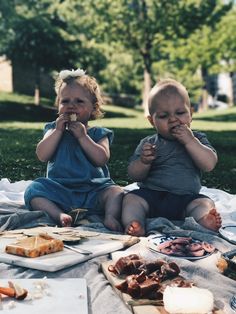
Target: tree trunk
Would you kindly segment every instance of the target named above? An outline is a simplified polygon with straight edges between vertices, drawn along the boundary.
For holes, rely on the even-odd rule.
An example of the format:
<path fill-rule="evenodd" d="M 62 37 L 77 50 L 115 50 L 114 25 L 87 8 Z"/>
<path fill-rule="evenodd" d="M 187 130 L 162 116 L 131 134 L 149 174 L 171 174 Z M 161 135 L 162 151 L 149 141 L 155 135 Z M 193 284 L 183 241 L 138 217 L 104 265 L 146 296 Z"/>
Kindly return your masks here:
<path fill-rule="evenodd" d="M 35 84 L 34 99 L 34 104 L 38 106 L 39 104 L 40 106 L 40 90 L 38 86 L 36 85 Z"/>
<path fill-rule="evenodd" d="M 234 104 L 235 99 L 234 98 L 234 94 L 233 85 L 234 87 L 233 80 L 234 72 L 230 72 L 230 89 L 229 102 L 229 106 L 233 106 Z"/>
<path fill-rule="evenodd" d="M 148 72 L 146 68 L 144 70 L 144 81 L 143 85 L 142 100 L 142 106 L 144 110 L 144 114 L 146 118 L 149 114 L 148 105 L 148 98 L 151 88 L 151 76 L 149 72 Z"/>
<path fill-rule="evenodd" d="M 36 66 L 35 73 L 35 84 L 34 99 L 34 104 L 36 105 L 40 105 L 40 71 L 41 73 L 40 68 L 37 68 Z"/>
<path fill-rule="evenodd" d="M 208 72 L 206 68 L 202 67 L 201 68 L 201 72 L 203 83 L 202 93 L 201 100 L 199 106 L 199 111 L 205 111 L 208 107 L 208 97 L 207 82 Z"/>

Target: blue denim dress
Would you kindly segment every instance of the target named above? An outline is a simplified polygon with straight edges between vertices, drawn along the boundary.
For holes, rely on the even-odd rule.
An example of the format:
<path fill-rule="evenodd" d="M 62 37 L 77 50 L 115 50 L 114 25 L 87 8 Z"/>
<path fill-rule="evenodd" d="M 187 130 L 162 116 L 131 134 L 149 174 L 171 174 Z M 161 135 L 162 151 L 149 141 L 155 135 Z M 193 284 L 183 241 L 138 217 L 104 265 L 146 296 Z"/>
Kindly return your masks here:
<path fill-rule="evenodd" d="M 102 210 L 97 207 L 97 197 L 99 192 L 108 187 L 115 184 L 113 180 L 111 179 L 107 165 L 100 167 L 95 166 L 87 157 L 80 145 L 78 141 L 70 132 L 66 130 L 63 135 L 55 153 L 47 165 L 47 177 L 38 178 L 31 183 L 26 190 L 24 196 L 27 208 L 31 209 L 30 202 L 34 197 L 43 197 L 57 204 L 64 212 L 68 212 L 75 208 L 84 208 L 89 209 L 89 214 L 102 214 Z M 92 127 L 87 130 L 87 133 L 93 141 L 98 142 L 104 137 L 108 137 L 109 143 L 110 145 L 113 139 L 113 132 L 107 128 L 97 127 Z M 45 125 L 44 134 L 50 129 L 54 129 L 56 125 L 55 121 Z"/>

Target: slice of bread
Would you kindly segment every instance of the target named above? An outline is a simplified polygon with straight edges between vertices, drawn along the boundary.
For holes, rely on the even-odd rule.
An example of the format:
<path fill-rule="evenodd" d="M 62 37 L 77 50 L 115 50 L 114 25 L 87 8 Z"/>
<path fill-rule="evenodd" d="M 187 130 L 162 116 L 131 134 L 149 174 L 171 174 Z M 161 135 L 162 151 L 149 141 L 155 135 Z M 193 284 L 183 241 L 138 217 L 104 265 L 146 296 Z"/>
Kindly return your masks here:
<path fill-rule="evenodd" d="M 77 116 L 74 112 L 73 114 L 70 114 L 69 118 L 70 116 L 70 121 L 72 122 L 77 121 Z"/>
<path fill-rule="evenodd" d="M 5 251 L 7 253 L 26 257 L 30 257 L 32 258 L 56 252 L 63 250 L 64 245 L 62 241 L 58 239 L 53 238 L 50 236 L 46 234 L 40 234 L 37 236 L 29 237 L 25 239 L 17 241 L 17 242 L 10 244 L 6 246 Z"/>

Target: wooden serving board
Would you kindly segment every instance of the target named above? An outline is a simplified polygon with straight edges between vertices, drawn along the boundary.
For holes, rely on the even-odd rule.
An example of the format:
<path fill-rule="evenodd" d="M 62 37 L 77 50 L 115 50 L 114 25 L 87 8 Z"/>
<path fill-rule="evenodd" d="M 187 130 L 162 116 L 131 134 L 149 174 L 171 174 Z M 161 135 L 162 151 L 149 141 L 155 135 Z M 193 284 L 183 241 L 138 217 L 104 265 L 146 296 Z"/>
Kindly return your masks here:
<path fill-rule="evenodd" d="M 119 284 L 125 280 L 126 279 L 121 279 L 116 276 L 108 270 L 109 265 L 114 265 L 114 261 L 109 261 L 107 262 L 102 263 L 102 269 L 104 274 L 109 282 L 116 292 L 134 314 L 170 314 L 164 308 L 164 306 L 160 304 L 161 302 L 157 300 L 141 299 L 134 299 L 129 295 L 125 293 L 123 293 L 115 287 L 118 283 Z M 225 314 L 225 312 L 217 309 L 212 312 L 212 314 Z"/>
<path fill-rule="evenodd" d="M 104 274 L 114 289 L 120 297 L 130 309 L 134 314 L 168 314 L 162 305 L 155 305 L 149 304 L 153 301 L 147 299 L 139 300 L 135 300 L 129 295 L 125 293 L 123 293 L 114 286 L 124 281 L 124 279 L 120 279 L 109 271 L 108 268 L 110 265 L 115 264 L 111 261 L 109 261 L 107 262 L 102 263 L 102 269 Z"/>

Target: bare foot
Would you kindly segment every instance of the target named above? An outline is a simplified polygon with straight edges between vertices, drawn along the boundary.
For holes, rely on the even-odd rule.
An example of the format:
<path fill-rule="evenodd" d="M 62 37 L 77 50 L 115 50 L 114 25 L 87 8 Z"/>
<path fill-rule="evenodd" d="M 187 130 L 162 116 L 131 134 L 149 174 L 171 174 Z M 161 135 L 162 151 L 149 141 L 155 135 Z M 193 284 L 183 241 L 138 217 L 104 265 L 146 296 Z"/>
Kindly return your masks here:
<path fill-rule="evenodd" d="M 119 232 L 123 232 L 123 229 L 120 223 L 119 222 L 114 216 L 110 215 L 106 215 L 104 220 L 104 224 L 107 228 L 112 230 L 115 231 Z"/>
<path fill-rule="evenodd" d="M 144 236 L 145 234 L 145 230 L 144 228 L 139 221 L 132 221 L 126 228 L 125 232 L 128 234 L 132 235 L 133 236 Z"/>
<path fill-rule="evenodd" d="M 206 215 L 201 218 L 198 222 L 200 224 L 204 227 L 211 230 L 216 231 L 218 231 L 221 226 L 222 222 L 221 216 L 220 215 L 215 208 L 212 208 Z"/>
<path fill-rule="evenodd" d="M 72 217 L 70 215 L 63 213 L 61 213 L 60 216 L 60 222 L 62 227 L 70 227 L 72 224 Z"/>

